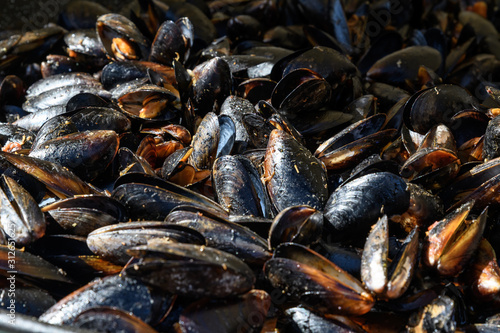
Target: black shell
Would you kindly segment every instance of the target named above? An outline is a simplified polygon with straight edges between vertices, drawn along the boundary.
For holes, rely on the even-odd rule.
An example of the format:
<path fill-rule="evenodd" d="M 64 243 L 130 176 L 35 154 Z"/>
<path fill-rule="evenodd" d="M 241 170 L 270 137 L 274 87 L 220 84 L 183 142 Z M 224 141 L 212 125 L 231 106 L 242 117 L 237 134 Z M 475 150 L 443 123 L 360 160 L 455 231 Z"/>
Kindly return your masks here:
<path fill-rule="evenodd" d="M 329 233 L 325 237 L 331 237 L 333 241 L 344 235 L 361 234 L 367 234 L 370 228 L 377 220 L 381 214 L 381 209 L 386 215 L 400 214 L 406 211 L 409 207 L 410 195 L 405 182 L 401 177 L 387 172 L 377 172 L 360 177 L 345 184 L 332 193 L 326 205 L 324 213 L 325 218 L 325 222 L 324 226 Z M 360 240 L 365 238 L 360 236 Z"/>

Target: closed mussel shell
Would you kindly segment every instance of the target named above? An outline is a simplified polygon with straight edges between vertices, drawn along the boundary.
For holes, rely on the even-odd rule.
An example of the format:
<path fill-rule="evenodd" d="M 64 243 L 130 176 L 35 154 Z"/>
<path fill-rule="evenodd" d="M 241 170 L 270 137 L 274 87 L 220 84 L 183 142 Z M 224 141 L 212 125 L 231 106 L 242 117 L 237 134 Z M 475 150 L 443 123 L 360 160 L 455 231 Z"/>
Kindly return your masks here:
<path fill-rule="evenodd" d="M 94 230 L 104 226 L 127 220 L 127 213 L 125 208 L 119 201 L 107 196 L 87 195 L 89 196 L 80 196 L 61 200 L 43 207 L 43 211 L 48 213 L 63 229 L 73 234 L 85 236 Z"/>
<path fill-rule="evenodd" d="M 138 221 L 118 224 L 99 228 L 90 233 L 87 238 L 87 244 L 92 251 L 107 260 L 124 265 L 132 258 L 125 252 L 130 248 L 141 245 L 146 245 L 150 239 L 158 238 L 167 239 L 172 242 L 179 242 L 205 245 L 205 239 L 200 233 L 193 229 L 184 226 L 166 223 L 159 221 Z"/>
<path fill-rule="evenodd" d="M 30 152 L 30 157 L 38 158 L 64 166 L 71 170 L 84 180 L 91 180 L 98 176 L 112 161 L 118 150 L 119 140 L 116 132 L 108 130 L 97 130 L 71 134 L 45 142 L 40 146 Z"/>
<path fill-rule="evenodd" d="M 84 286 L 63 298 L 40 317 L 39 320 L 46 323 L 60 325 L 71 323 L 79 314 L 91 308 L 103 306 L 115 307 L 125 311 L 131 313 L 147 323 L 154 323 L 162 317 L 173 301 L 173 296 L 156 291 L 139 280 L 120 274 L 96 280 Z"/>
<path fill-rule="evenodd" d="M 203 299 L 190 304 L 181 314 L 179 320 L 179 326 L 183 331 L 190 332 L 208 332 L 207 327 L 208 325 L 211 331 L 215 331 L 221 333 L 228 333 L 237 331 L 244 326 L 247 332 L 259 332 L 265 321 L 265 319 L 271 306 L 271 297 L 266 291 L 254 289 L 246 293 L 237 297 L 221 300 L 215 300 Z"/>
<path fill-rule="evenodd" d="M 326 172 L 322 163 L 313 156 L 312 153 L 285 132 L 280 130 L 273 130 L 269 139 L 264 164 L 265 177 L 267 189 L 272 203 L 278 212 L 288 207 L 303 204 L 308 205 L 318 210 L 322 210 L 326 202 L 328 193 L 326 176 Z"/>
<path fill-rule="evenodd" d="M 219 215 L 194 208 L 180 207 L 170 213 L 166 218 L 165 222 L 178 224 L 187 227 L 195 229 L 205 237 L 208 246 L 233 254 L 249 265 L 261 267 L 271 255 L 267 249 L 266 242 L 264 239 L 248 228 L 237 223 L 231 222 Z"/>
<path fill-rule="evenodd" d="M 241 294 L 250 290 L 256 280 L 252 271 L 246 264 L 232 254 L 209 247 L 192 244 L 172 243 L 159 239 L 149 241 L 147 245 L 139 246 L 128 250 L 129 254 L 136 258 L 142 258 L 139 262 L 126 269 L 127 274 L 136 276 L 146 282 L 164 289 L 174 294 L 197 297 L 210 297 L 221 298 Z"/>
<path fill-rule="evenodd" d="M 268 217 L 269 213 L 269 203 L 263 187 L 260 181 L 258 171 L 249 160 L 241 156 L 226 155 L 219 158 L 215 161 L 212 172 L 213 184 L 218 201 L 224 207 L 229 210 L 230 214 L 239 215 L 244 215 L 263 216 Z"/>
<path fill-rule="evenodd" d="M 377 220 L 381 214 L 381 208 L 389 216 L 403 213 L 408 209 L 410 201 L 410 195 L 405 182 L 402 178 L 394 174 L 386 172 L 377 172 L 362 176 L 343 185 L 333 192 L 328 200 L 324 211 L 325 221 L 325 229 L 329 232 L 323 236 L 334 240 L 340 237 L 350 235 L 354 233 L 368 233 L 369 229 Z"/>

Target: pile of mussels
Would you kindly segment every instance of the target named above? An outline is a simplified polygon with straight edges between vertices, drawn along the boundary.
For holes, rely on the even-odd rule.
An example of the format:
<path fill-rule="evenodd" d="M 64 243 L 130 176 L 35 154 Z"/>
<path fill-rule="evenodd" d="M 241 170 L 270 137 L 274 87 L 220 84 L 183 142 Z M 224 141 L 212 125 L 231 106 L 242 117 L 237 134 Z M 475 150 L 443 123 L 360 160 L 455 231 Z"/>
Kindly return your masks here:
<path fill-rule="evenodd" d="M 70 1 L 61 12 L 58 21 L 35 31 L 0 31 L 0 230 L 1 330 L 56 332 L 454 332 L 498 332 L 500 325 L 500 270 L 495 253 L 500 249 L 500 101 L 500 11 L 495 2 L 382 0 L 375 2 L 328 0 L 228 0 L 222 1 L 134 0 L 118 14 L 89 1 Z"/>

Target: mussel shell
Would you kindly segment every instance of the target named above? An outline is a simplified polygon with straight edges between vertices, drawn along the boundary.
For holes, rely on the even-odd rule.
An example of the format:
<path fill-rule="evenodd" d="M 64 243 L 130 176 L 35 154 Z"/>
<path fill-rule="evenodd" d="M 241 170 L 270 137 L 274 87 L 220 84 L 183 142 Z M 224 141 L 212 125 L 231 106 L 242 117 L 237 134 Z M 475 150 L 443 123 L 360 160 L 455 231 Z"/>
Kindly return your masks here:
<path fill-rule="evenodd" d="M 102 87 L 101 83 L 97 80 L 91 75 L 87 73 L 80 72 L 78 73 L 68 73 L 60 74 L 48 77 L 40 80 L 36 82 L 29 87 L 26 92 L 28 98 L 36 96 L 48 91 L 55 89 L 60 88 L 67 86 L 80 86 L 84 85 L 98 87 Z"/>
<path fill-rule="evenodd" d="M 158 239 L 149 241 L 147 245 L 139 246 L 128 250 L 129 254 L 137 258 L 143 258 L 136 264 L 126 268 L 127 274 L 136 276 L 144 281 L 178 295 L 201 297 L 205 296 L 219 298 L 238 295 L 249 291 L 255 282 L 255 277 L 250 268 L 234 255 L 209 247 L 192 244 L 170 243 Z"/>
<path fill-rule="evenodd" d="M 459 86 L 447 84 L 437 86 L 416 94 L 407 103 L 405 107 L 405 124 L 412 130 L 422 134 L 427 133 L 432 127 L 441 123 L 453 129 L 453 121 L 452 117 L 459 111 L 467 109 L 478 108 L 478 103 L 475 97 L 471 95 L 464 89 Z"/>
<path fill-rule="evenodd" d="M 71 326 L 89 330 L 104 331 L 102 330 L 117 332 L 133 332 L 155 333 L 157 331 L 140 319 L 126 311 L 111 307 L 94 307 L 80 313 L 72 322 Z"/>
<path fill-rule="evenodd" d="M 212 201 L 204 196 L 170 182 L 164 181 L 159 178 L 137 174 L 131 174 L 120 177 L 115 184 L 115 188 L 112 194 L 112 197 L 123 203 L 128 210 L 130 218 L 137 220 L 141 219 L 150 220 L 163 220 L 171 210 L 179 205 L 191 205 L 203 209 L 214 210 L 225 214 L 224 209 L 216 203 Z M 132 182 L 137 180 L 137 183 Z"/>
<path fill-rule="evenodd" d="M 194 77 L 192 87 L 192 99 L 198 115 L 202 116 L 214 109 L 215 102 L 219 108 L 226 98 L 230 95 L 232 84 L 232 78 L 228 63 L 220 58 L 214 58 L 195 67 L 193 71 Z"/>
<path fill-rule="evenodd" d="M 187 31 L 182 31 L 178 25 L 172 21 L 166 21 L 159 27 L 151 47 L 151 52 L 149 60 L 155 62 L 171 66 L 174 59 L 184 63 L 187 57 L 190 45 L 188 44 L 190 36 L 185 37 L 184 33 L 190 31 L 192 36 L 192 32 L 193 26 L 187 17 L 184 22 L 189 23 L 185 25 Z"/>
<path fill-rule="evenodd" d="M 97 33 L 101 42 L 109 56 L 118 60 L 146 60 L 149 55 L 149 50 L 147 41 L 132 21 L 121 15 L 117 14 L 106 14 L 99 17 L 96 24 Z M 123 42 L 126 46 L 124 50 L 122 50 L 118 47 L 113 47 L 115 44 L 115 39 L 123 40 Z M 133 51 L 130 53 L 126 52 L 128 51 Z"/>
<path fill-rule="evenodd" d="M 71 115 L 71 120 L 79 130 L 77 131 L 104 130 L 112 130 L 118 133 L 127 132 L 131 127 L 131 121 L 122 113 L 112 108 L 102 107 L 85 107 L 87 108 L 80 109 Z"/>
<path fill-rule="evenodd" d="M 210 300 L 206 299 L 197 301 L 188 306 L 181 314 L 179 318 L 179 327 L 183 330 L 187 331 L 206 332 L 212 330 L 221 333 L 227 333 L 234 332 L 244 327 L 244 332 L 259 332 L 265 321 L 265 319 L 271 306 L 271 298 L 266 291 L 253 289 L 244 294 L 234 298 L 222 300 Z"/>
<path fill-rule="evenodd" d="M 47 212 L 53 217 L 55 221 L 65 229 L 71 231 L 76 234 L 85 236 L 94 230 L 103 226 L 128 220 L 126 209 L 121 203 L 114 199 L 106 196 L 89 195 L 87 196 L 80 196 L 61 200 L 43 207 L 42 211 Z"/>
<path fill-rule="evenodd" d="M 308 69 L 297 69 L 290 72 L 279 81 L 274 89 L 271 97 L 271 101 L 274 107 L 278 109 L 289 119 L 294 119 L 299 112 L 316 110 L 327 104 L 330 100 L 331 90 L 330 84 L 318 74 Z"/>
<path fill-rule="evenodd" d="M 496 117 L 489 121 L 489 122 L 484 135 L 484 143 L 483 152 L 482 157 L 487 160 L 500 156 L 500 137 L 499 126 L 500 118 Z"/>
<path fill-rule="evenodd" d="M 270 249 L 275 248 L 282 243 L 292 242 L 305 245 L 307 246 L 316 242 L 321 238 L 323 223 L 323 217 L 322 213 L 308 206 L 292 206 L 281 211 L 274 219 L 269 231 L 268 246 Z"/>
<path fill-rule="evenodd" d="M 179 149 L 174 152 L 167 157 L 164 162 L 160 171 L 161 177 L 167 180 L 171 177 L 174 176 L 177 171 L 179 171 L 179 167 L 181 167 L 182 163 L 187 161 L 192 152 L 193 148 L 191 147 L 187 147 L 185 148 Z"/>
<path fill-rule="evenodd" d="M 77 133 L 78 129 L 75 124 L 71 121 L 69 117 L 65 115 L 60 115 L 52 118 L 46 121 L 38 131 L 35 139 L 33 143 L 32 150 L 35 150 L 41 146 L 44 142 L 73 133 Z"/>
<path fill-rule="evenodd" d="M 284 131 L 274 129 L 271 133 L 266 152 L 264 166 L 267 189 L 272 202 L 278 212 L 288 207 L 298 205 L 308 205 L 318 210 L 322 210 L 326 202 L 328 193 L 326 177 L 326 172 L 322 163 L 315 158 L 309 151 Z"/>
<path fill-rule="evenodd" d="M 98 193 L 95 189 L 83 181 L 70 171 L 56 163 L 51 162 L 32 157 L 5 153 L 1 153 L 0 156 L 2 156 L 17 168 L 22 170 L 28 173 L 47 186 L 48 189 L 60 198 L 65 198 L 77 195 Z"/>
<path fill-rule="evenodd" d="M 273 286 L 281 289 L 296 299 L 313 312 L 321 314 L 338 314 L 361 315 L 371 310 L 374 304 L 373 296 L 368 291 L 364 289 L 360 282 L 314 251 L 293 243 L 286 243 L 277 248 L 273 259 L 268 260 L 264 267 L 264 273 Z"/>
<path fill-rule="evenodd" d="M 368 70 L 367 75 L 368 78 L 375 81 L 391 84 L 397 86 L 405 83 L 405 79 L 413 80 L 417 78 L 418 71 L 421 65 L 431 68 L 433 70 L 437 70 L 440 66 L 442 62 L 442 58 L 439 51 L 429 46 L 411 46 L 392 53 L 379 60 Z"/>
<path fill-rule="evenodd" d="M 0 202 L 0 226 L 13 241 L 14 239 L 16 246 L 24 246 L 31 243 L 45 234 L 46 226 L 45 218 L 37 203 L 27 190 L 22 187 L 16 181 L 9 177 L 1 175 Z"/>
<path fill-rule="evenodd" d="M 205 245 L 205 239 L 200 233 L 193 229 L 183 226 L 157 221 L 143 221 L 137 222 L 122 223 L 99 228 L 90 233 L 87 238 L 87 243 L 91 251 L 92 251 L 105 259 L 119 264 L 124 265 L 130 260 L 131 256 L 127 254 L 127 250 L 133 247 L 141 245 L 147 245 L 149 239 L 160 238 L 168 239 L 173 242 L 181 242 L 201 245 Z"/>
<path fill-rule="evenodd" d="M 148 286 L 133 278 L 121 274 L 100 279 L 84 286 L 73 293 L 68 295 L 57 303 L 38 319 L 42 322 L 60 325 L 71 323 L 78 315 L 84 311 L 97 306 L 111 306 L 131 313 L 147 323 L 153 323 L 163 316 L 166 311 L 173 301 L 172 296 L 162 293 L 155 292 Z"/>
<path fill-rule="evenodd" d="M 13 124 L 32 131 L 38 131 L 42 126 L 45 123 L 52 118 L 61 115 L 66 114 L 67 110 L 65 105 L 57 105 L 35 112 L 29 113 L 16 120 Z"/>
<path fill-rule="evenodd" d="M 250 138 L 247 131 L 244 126 L 243 117 L 247 114 L 255 114 L 255 109 L 252 104 L 246 99 L 239 97 L 231 95 L 225 99 L 224 103 L 221 105 L 220 114 L 230 116 L 234 123 L 236 128 L 235 139 L 235 146 L 234 148 L 236 152 L 241 152 L 245 150 L 249 144 Z"/>
<path fill-rule="evenodd" d="M 105 59 L 106 55 L 105 51 L 101 43 L 98 38 L 97 34 L 94 28 L 95 24 L 94 24 L 91 29 L 83 29 L 67 33 L 64 37 L 64 41 L 68 46 L 68 50 L 77 53 L 79 55 L 85 55 L 87 56 Z"/>
<path fill-rule="evenodd" d="M 97 177 L 111 162 L 115 156 L 118 150 L 119 141 L 116 132 L 108 130 L 97 130 L 71 134 L 45 142 L 40 146 L 30 152 L 29 157 L 38 158 L 64 166 L 71 170 L 78 176 L 85 180 L 91 180 Z"/>
<path fill-rule="evenodd" d="M 294 53 L 279 60 L 274 66 L 270 77 L 277 82 L 285 75 L 296 69 L 303 68 L 308 68 L 317 73 L 327 81 L 334 88 L 347 77 L 359 75 L 357 68 L 346 56 L 335 50 L 324 46 L 318 46 L 311 49 L 303 50 Z"/>
<path fill-rule="evenodd" d="M 179 101 L 179 92 L 173 88 L 168 89 L 149 84 L 145 85 L 141 84 L 126 90 L 120 94 L 117 100 L 120 107 L 126 115 L 135 119 L 168 121 L 174 119 L 177 115 L 178 112 L 176 103 Z M 141 111 L 151 108 L 152 113 Z M 148 105 L 154 105 L 151 107 Z"/>
<path fill-rule="evenodd" d="M 224 207 L 232 214 L 237 215 L 244 215 L 263 216 L 268 217 L 270 211 L 269 202 L 262 184 L 257 170 L 248 159 L 238 156 L 227 155 L 219 158 L 215 161 L 212 171 L 212 180 L 214 189 L 219 202 Z"/>
<path fill-rule="evenodd" d="M 383 114 L 377 114 L 357 122 L 349 126 L 343 130 L 321 144 L 317 149 L 315 153 L 316 157 L 320 158 L 324 155 L 341 147 L 370 135 L 377 133 L 383 126 L 386 120 L 386 116 Z"/>
<path fill-rule="evenodd" d="M 193 151 L 188 160 L 188 163 L 199 169 L 211 169 L 216 158 L 220 137 L 220 130 L 219 120 L 216 114 L 212 112 L 210 112 L 205 115 L 192 139 L 192 143 Z"/>
<path fill-rule="evenodd" d="M 30 112 L 37 112 L 52 107 L 59 106 L 63 106 L 65 107 L 69 100 L 75 96 L 82 93 L 89 93 L 97 95 L 107 99 L 111 97 L 110 93 L 98 85 L 94 86 L 83 84 L 63 86 L 46 91 L 28 98 L 23 104 L 23 110 Z"/>
<path fill-rule="evenodd" d="M 179 207 L 170 213 L 165 220 L 165 222 L 173 223 L 192 228 L 200 232 L 206 239 L 208 246 L 233 254 L 249 265 L 256 266 L 260 268 L 271 255 L 268 251 L 265 240 L 246 227 L 243 226 L 238 223 L 231 222 L 222 217 L 197 209 L 189 209 Z"/>
<path fill-rule="evenodd" d="M 349 182 L 335 190 L 331 195 L 325 207 L 324 213 L 325 219 L 325 228 L 328 232 L 325 236 L 334 240 L 355 233 L 367 233 L 369 229 L 377 220 L 381 213 L 382 207 L 385 214 L 389 215 L 396 214 L 400 214 L 406 211 L 409 207 L 410 197 L 405 181 L 399 176 L 386 172 L 377 172 L 362 176 Z"/>

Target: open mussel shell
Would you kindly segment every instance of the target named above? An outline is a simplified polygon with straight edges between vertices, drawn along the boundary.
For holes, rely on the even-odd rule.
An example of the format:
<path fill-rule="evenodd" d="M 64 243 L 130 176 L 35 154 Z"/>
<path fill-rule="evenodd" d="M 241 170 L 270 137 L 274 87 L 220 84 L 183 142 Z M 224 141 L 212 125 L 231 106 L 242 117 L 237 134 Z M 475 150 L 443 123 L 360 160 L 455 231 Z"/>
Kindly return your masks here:
<path fill-rule="evenodd" d="M 454 181 L 439 192 L 439 195 L 447 207 L 458 200 L 463 198 L 470 194 L 484 183 L 495 177 L 500 171 L 500 158 L 496 158 L 487 162 L 476 165 L 458 176 Z"/>
<path fill-rule="evenodd" d="M 388 266 L 389 240 L 389 229 L 387 216 L 385 214 L 373 227 L 366 241 L 361 262 L 361 278 L 365 286 L 370 290 L 382 298 L 394 299 L 400 297 L 407 290 L 409 286 L 416 268 L 419 242 L 417 228 L 413 229 L 405 241 L 404 250 L 400 250 L 400 256 L 394 259 L 389 269 Z"/>
<path fill-rule="evenodd" d="M 108 196 L 92 195 L 79 196 L 58 201 L 43 207 L 42 211 L 47 213 L 66 231 L 76 235 L 86 236 L 92 231 L 101 227 L 127 220 L 127 213 L 125 207 L 118 201 Z"/>
<path fill-rule="evenodd" d="M 362 315 L 371 310 L 375 302 L 373 296 L 365 289 L 360 282 L 328 260 L 317 253 L 303 246 L 292 243 L 284 243 L 277 248 L 273 257 L 264 265 L 264 273 L 274 288 L 279 288 L 312 311 L 321 315 L 331 314 Z"/>
<path fill-rule="evenodd" d="M 174 300 L 173 296 L 167 294 L 156 290 L 136 279 L 120 274 L 99 279 L 84 286 L 60 300 L 38 319 L 42 322 L 51 324 L 62 325 L 69 324 L 75 320 L 79 314 L 91 308 L 105 306 L 113 307 L 131 313 L 142 320 L 147 323 L 156 323 L 168 310 Z"/>
<path fill-rule="evenodd" d="M 276 129 L 271 132 L 266 152 L 264 164 L 265 179 L 266 185 L 271 201 L 278 212 L 288 207 L 298 205 L 308 205 L 318 210 L 322 210 L 326 202 L 328 193 L 326 177 L 326 171 L 322 163 L 313 156 L 309 151 L 286 132 Z"/>
<path fill-rule="evenodd" d="M 249 291 L 255 282 L 255 276 L 249 267 L 242 261 L 232 254 L 209 247 L 192 244 L 173 243 L 159 239 L 149 241 L 147 245 L 135 247 L 127 251 L 131 256 L 141 259 L 125 269 L 126 273 L 153 285 L 166 290 L 174 294 L 195 297 L 210 297 L 221 298 L 238 295 Z"/>
<path fill-rule="evenodd" d="M 14 180 L 6 175 L 2 175 L 0 179 L 0 226 L 5 232 L 15 243 L 19 247 L 25 246 L 39 238 L 45 234 L 46 224 L 45 218 L 37 203 L 27 190 L 26 190 Z"/>
<path fill-rule="evenodd" d="M 261 268 L 265 261 L 269 259 L 271 255 L 268 250 L 264 239 L 250 229 L 238 223 L 232 222 L 221 216 L 215 212 L 205 211 L 192 207 L 183 206 L 177 208 L 170 213 L 164 221 L 168 223 L 173 223 L 194 229 L 199 232 L 205 237 L 208 246 L 233 254 L 249 265 Z"/>
<path fill-rule="evenodd" d="M 281 211 L 274 219 L 269 231 L 268 244 L 270 249 L 276 248 L 280 244 L 290 242 L 306 245 L 314 244 L 321 238 L 323 223 L 323 214 L 319 211 L 308 206 L 292 206 Z"/>
<path fill-rule="evenodd" d="M 155 238 L 166 239 L 172 242 L 179 242 L 203 245 L 206 243 L 205 238 L 198 231 L 181 225 L 171 224 L 159 221 L 140 221 L 134 222 L 122 223 L 99 228 L 90 233 L 87 238 L 87 244 L 92 252 L 96 253 L 103 258 L 112 262 L 124 265 L 130 260 L 131 256 L 127 254 L 127 250 L 133 247 L 141 245 L 147 245 L 148 241 Z"/>
<path fill-rule="evenodd" d="M 111 58 L 121 61 L 130 60 L 146 60 L 149 55 L 149 45 L 147 41 L 132 21 L 121 15 L 117 14 L 106 14 L 99 17 L 96 24 L 97 33 L 106 52 Z"/>
<path fill-rule="evenodd" d="M 443 219 L 431 226 L 425 241 L 423 251 L 423 260 L 424 264 L 435 269 L 441 276 L 450 277 L 458 275 L 464 269 L 471 259 L 480 242 L 484 230 L 486 225 L 487 215 L 487 208 L 476 218 L 466 221 L 474 205 L 474 201 L 469 201 L 450 213 Z"/>
<path fill-rule="evenodd" d="M 496 305 L 500 302 L 500 288 L 500 268 L 498 265 L 496 254 L 491 244 L 486 239 L 482 239 L 471 263 L 465 272 L 470 288 L 471 294 L 477 299 L 482 302 L 490 302 Z"/>
<path fill-rule="evenodd" d="M 197 301 L 189 305 L 181 314 L 179 318 L 178 326 L 182 331 L 191 332 L 202 332 L 215 331 L 221 333 L 229 333 L 234 332 L 244 327 L 244 332 L 260 332 L 271 305 L 271 298 L 269 294 L 262 290 L 253 289 L 246 293 L 237 297 L 221 300 L 213 300 L 205 299 Z M 209 331 L 206 327 L 210 327 Z"/>
<path fill-rule="evenodd" d="M 117 100 L 121 110 L 134 119 L 166 121 L 174 119 L 178 114 L 179 91 L 172 87 L 169 89 L 147 84 L 136 87 L 132 87 L 127 91 L 121 93 Z"/>
<path fill-rule="evenodd" d="M 0 144 L 2 151 L 9 152 L 13 152 L 31 149 L 36 137 L 32 131 L 25 129 L 16 125 L 0 123 Z"/>
<path fill-rule="evenodd" d="M 225 155 L 219 158 L 215 162 L 212 171 L 212 181 L 216 196 L 220 204 L 229 211 L 230 214 L 239 215 L 248 215 L 269 217 L 271 211 L 269 199 L 266 191 L 261 182 L 259 173 L 250 160 L 242 156 Z"/>
<path fill-rule="evenodd" d="M 30 152 L 29 156 L 58 164 L 69 169 L 82 179 L 88 181 L 97 177 L 111 162 L 114 158 L 118 150 L 119 140 L 117 133 L 110 130 L 95 130 L 69 134 L 44 142 Z"/>

